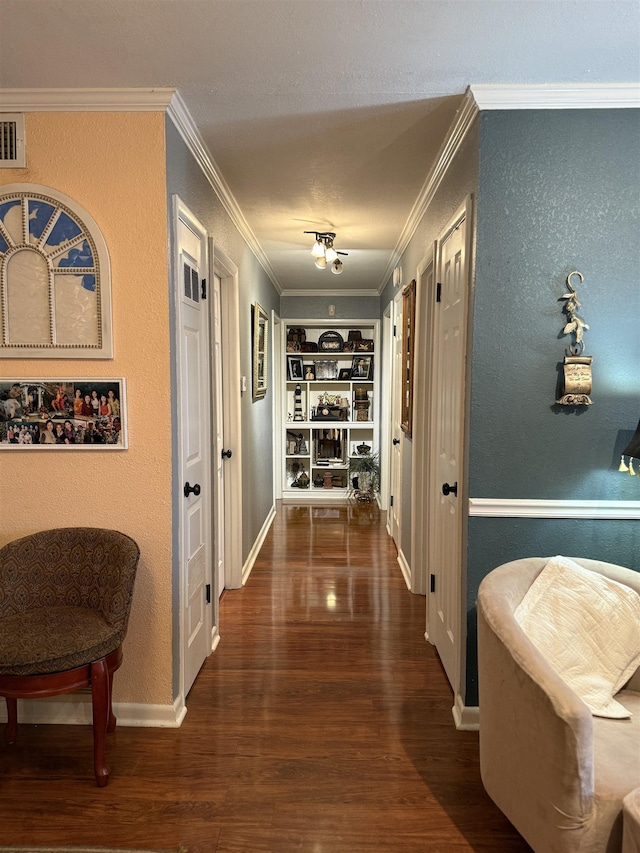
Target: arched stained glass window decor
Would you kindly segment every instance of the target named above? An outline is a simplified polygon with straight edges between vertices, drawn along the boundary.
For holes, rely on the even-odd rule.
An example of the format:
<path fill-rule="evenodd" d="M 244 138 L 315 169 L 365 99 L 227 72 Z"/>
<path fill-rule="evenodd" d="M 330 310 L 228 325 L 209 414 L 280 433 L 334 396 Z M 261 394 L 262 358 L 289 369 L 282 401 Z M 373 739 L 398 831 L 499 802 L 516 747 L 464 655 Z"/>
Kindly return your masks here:
<path fill-rule="evenodd" d="M 0 357 L 36 358 L 109 358 L 113 357 L 111 328 L 110 269 L 106 244 L 93 218 L 70 198 L 50 188 L 31 184 L 14 184 L 0 188 L 0 318 L 1 324 Z"/>

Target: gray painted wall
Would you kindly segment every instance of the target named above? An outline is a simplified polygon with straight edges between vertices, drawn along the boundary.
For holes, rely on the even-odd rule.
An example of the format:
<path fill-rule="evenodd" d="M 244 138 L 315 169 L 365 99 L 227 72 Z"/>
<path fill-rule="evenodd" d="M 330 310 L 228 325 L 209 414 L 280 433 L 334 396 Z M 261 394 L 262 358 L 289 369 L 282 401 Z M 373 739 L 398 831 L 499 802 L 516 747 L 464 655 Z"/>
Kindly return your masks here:
<path fill-rule="evenodd" d="M 168 207 L 172 218 L 172 195 L 177 194 L 213 237 L 215 244 L 238 266 L 240 325 L 238 332 L 240 341 L 241 371 L 248 381 L 248 390 L 242 396 L 241 406 L 242 424 L 243 486 L 243 538 L 242 557 L 244 562 L 273 504 L 273 456 L 272 447 L 274 390 L 272 380 L 266 398 L 253 402 L 251 392 L 252 366 L 251 333 L 251 305 L 257 301 L 270 314 L 279 307 L 279 296 L 265 272 L 245 242 L 228 215 L 171 121 L 167 118 L 166 125 Z M 174 564 L 174 601 L 177 601 L 177 564 Z M 171 316 L 172 347 L 175 339 L 175 317 Z M 269 350 L 269 364 L 273 365 L 272 350 L 272 335 L 270 335 Z M 173 554 L 177 556 L 177 531 L 174 530 Z M 174 627 L 174 638 L 180 638 L 176 620 Z M 177 460 L 177 447 L 173 447 L 173 460 Z M 174 482 L 178 482 L 178 471 L 173 470 Z M 174 622 L 178 617 L 178 608 L 174 606 Z M 170 257 L 173 257 L 173 243 L 170 248 Z M 173 413 L 174 422 L 177 418 L 176 409 Z"/>
<path fill-rule="evenodd" d="M 640 414 L 640 173 L 640 111 L 633 110 L 490 112 L 481 116 L 475 295 L 473 326 L 469 475 L 470 497 L 550 499 L 639 500 L 638 480 L 617 472 L 620 450 L 635 428 Z M 469 524 L 467 594 L 469 622 L 466 705 L 476 705 L 475 602 L 479 581 L 495 566 L 520 556 L 563 554 L 601 559 L 640 570 L 640 524 L 636 522 L 473 518 Z M 570 338 L 561 336 L 566 275 L 576 268 L 586 277 L 578 291 L 582 316 L 591 327 L 585 334 L 586 354 L 593 356 L 593 406 L 572 408 L 555 406 L 557 372 Z"/>
<path fill-rule="evenodd" d="M 368 297 L 342 296 L 282 296 L 280 303 L 280 315 L 285 318 L 296 319 L 326 319 L 329 323 L 333 319 L 378 319 L 380 302 L 378 296 Z M 333 318 L 329 316 L 329 305 L 335 305 L 335 313 Z M 334 277 L 338 283 L 339 277 Z"/>

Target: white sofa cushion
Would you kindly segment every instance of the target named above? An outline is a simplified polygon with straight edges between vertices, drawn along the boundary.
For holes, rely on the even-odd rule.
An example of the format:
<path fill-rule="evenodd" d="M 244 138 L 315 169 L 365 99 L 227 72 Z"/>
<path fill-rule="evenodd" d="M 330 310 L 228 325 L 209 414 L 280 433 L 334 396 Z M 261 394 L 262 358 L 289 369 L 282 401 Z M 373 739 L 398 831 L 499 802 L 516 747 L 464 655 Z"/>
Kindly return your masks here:
<path fill-rule="evenodd" d="M 640 665 L 640 595 L 630 588 L 584 568 L 565 557 L 557 556 L 550 559 L 533 583 L 513 614 L 528 637 L 544 656 L 552 667 L 584 702 L 595 716 L 627 718 L 631 713 L 613 698 Z"/>

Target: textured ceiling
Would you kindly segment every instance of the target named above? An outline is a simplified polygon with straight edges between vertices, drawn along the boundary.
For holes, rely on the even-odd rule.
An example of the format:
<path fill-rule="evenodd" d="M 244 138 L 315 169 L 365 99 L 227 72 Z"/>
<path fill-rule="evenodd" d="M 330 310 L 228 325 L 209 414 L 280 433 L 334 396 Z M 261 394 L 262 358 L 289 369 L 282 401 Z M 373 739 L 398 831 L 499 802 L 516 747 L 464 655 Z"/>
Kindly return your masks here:
<path fill-rule="evenodd" d="M 76 0 L 0 0 L 0 86 L 6 88 L 131 87 L 174 87 L 179 90 L 212 155 L 285 290 L 317 289 L 376 289 L 468 83 L 515 84 L 633 82 L 640 77 L 640 4 L 634 0 L 467 0 Z M 314 269 L 304 229 L 336 230 L 336 248 L 350 252 L 341 278 Z"/>

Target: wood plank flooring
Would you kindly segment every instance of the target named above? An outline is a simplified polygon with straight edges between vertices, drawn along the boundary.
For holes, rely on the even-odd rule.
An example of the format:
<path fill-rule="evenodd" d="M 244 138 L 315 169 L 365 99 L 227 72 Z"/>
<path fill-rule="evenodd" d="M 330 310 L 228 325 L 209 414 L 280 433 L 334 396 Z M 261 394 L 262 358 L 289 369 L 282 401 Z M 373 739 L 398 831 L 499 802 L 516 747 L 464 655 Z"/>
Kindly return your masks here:
<path fill-rule="evenodd" d="M 191 853 L 443 853 L 450 851 L 524 852 L 530 849 L 485 794 L 479 777 L 477 733 L 455 731 L 451 715 L 452 695 L 433 647 L 424 640 L 425 599 L 408 593 L 378 509 L 371 507 L 281 507 L 245 588 L 225 593 L 221 603 L 221 644 L 205 664 L 188 698 L 188 715 L 179 730 L 119 728 L 109 739 L 108 754 L 113 773 L 108 788 L 98 790 L 93 781 L 89 727 L 21 726 L 15 747 L 0 742 L 0 844 L 97 844 L 115 846 L 177 848 L 181 843 Z"/>

